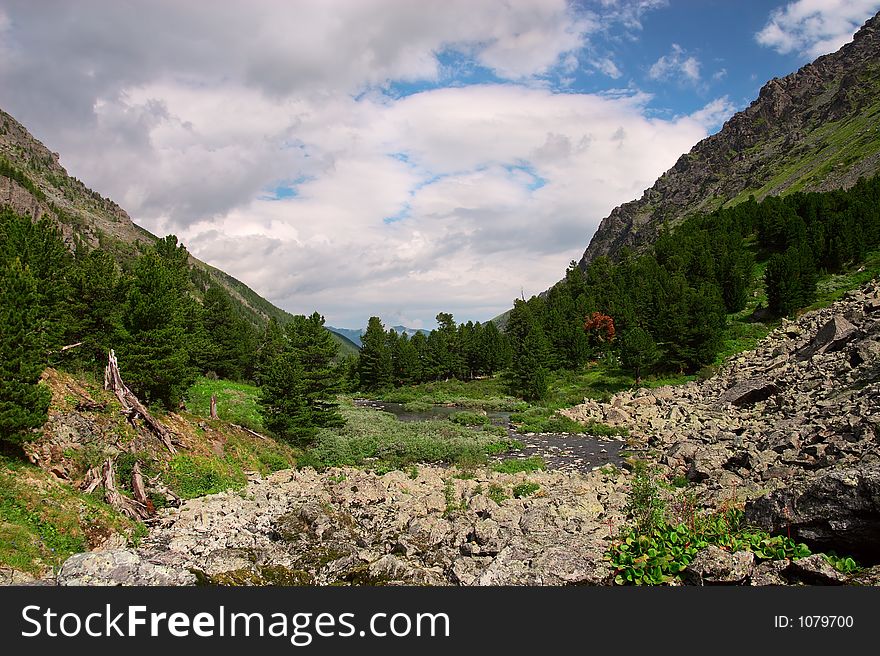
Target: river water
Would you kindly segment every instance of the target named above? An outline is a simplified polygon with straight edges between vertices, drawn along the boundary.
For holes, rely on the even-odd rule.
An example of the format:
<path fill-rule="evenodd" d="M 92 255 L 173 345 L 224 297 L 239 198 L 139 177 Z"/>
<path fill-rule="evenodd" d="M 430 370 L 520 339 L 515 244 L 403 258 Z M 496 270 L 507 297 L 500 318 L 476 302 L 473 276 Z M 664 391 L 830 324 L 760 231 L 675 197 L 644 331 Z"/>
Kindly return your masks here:
<path fill-rule="evenodd" d="M 608 464 L 621 465 L 622 459 L 620 452 L 625 443 L 618 440 L 589 435 L 564 433 L 520 433 L 510 424 L 510 412 L 487 411 L 487 415 L 493 424 L 504 426 L 508 429 L 510 437 L 523 443 L 523 448 L 508 452 L 497 458 L 526 458 L 537 455 L 545 460 L 549 469 L 568 471 L 574 470 L 587 472 Z M 458 406 L 433 406 L 427 410 L 415 412 L 406 409 L 404 404 L 360 399 L 356 401 L 357 406 L 373 408 L 393 414 L 400 421 L 413 422 L 448 419 L 454 413 L 473 410 Z"/>

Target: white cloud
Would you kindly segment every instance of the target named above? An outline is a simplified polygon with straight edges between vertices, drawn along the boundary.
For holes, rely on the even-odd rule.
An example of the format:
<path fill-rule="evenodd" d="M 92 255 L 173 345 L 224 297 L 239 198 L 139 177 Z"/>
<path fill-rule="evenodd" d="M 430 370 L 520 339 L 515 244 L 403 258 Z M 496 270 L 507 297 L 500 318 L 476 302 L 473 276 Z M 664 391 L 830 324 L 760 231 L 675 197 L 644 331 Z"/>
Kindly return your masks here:
<path fill-rule="evenodd" d="M 772 11 L 765 26 L 754 36 L 761 45 L 772 48 L 781 54 L 796 52 L 800 57 L 811 59 L 835 51 L 850 40 L 857 29 L 880 8 L 880 0 L 796 0 Z"/>
<path fill-rule="evenodd" d="M 654 80 L 666 80 L 675 78 L 680 81 L 693 84 L 700 81 L 700 63 L 695 56 L 688 56 L 685 50 L 680 45 L 673 43 L 669 54 L 661 56 L 650 68 L 648 72 L 649 77 Z"/>
<path fill-rule="evenodd" d="M 372 314 L 430 325 L 437 311 L 452 311 L 459 319 L 487 319 L 505 309 L 520 292 L 538 293 L 560 278 L 568 261 L 580 256 L 601 218 L 618 204 L 637 196 L 711 128 L 726 109 L 724 98 L 690 116 L 666 120 L 647 117 L 648 96 L 627 91 L 596 95 L 552 92 L 542 77 L 555 66 L 567 72 L 577 65 L 589 35 L 611 20 L 633 23 L 657 2 L 599 4 L 593 13 L 576 10 L 561 0 L 524 0 L 508 3 L 359 1 L 271 3 L 256 11 L 247 3 L 159 2 L 57 2 L 50 22 L 32 3 L 10 1 L 14 40 L 3 41 L 19 56 L 0 72 L 0 102 L 59 153 L 71 172 L 125 207 L 139 223 L 160 234 L 176 232 L 197 256 L 227 271 L 291 312 L 322 311 L 332 325 L 358 327 Z M 441 81 L 445 75 L 437 55 L 453 49 L 478 66 L 487 66 L 508 83 L 432 89 L 394 99 L 382 91 L 390 81 Z M 295 195 L 272 200 L 279 185 Z M 605 74 L 621 73 L 608 58 Z M 682 60 L 682 74 L 698 72 Z"/>
<path fill-rule="evenodd" d="M 612 79 L 619 79 L 623 74 L 612 59 L 606 57 L 604 58 L 596 59 L 591 62 L 594 67 Z"/>

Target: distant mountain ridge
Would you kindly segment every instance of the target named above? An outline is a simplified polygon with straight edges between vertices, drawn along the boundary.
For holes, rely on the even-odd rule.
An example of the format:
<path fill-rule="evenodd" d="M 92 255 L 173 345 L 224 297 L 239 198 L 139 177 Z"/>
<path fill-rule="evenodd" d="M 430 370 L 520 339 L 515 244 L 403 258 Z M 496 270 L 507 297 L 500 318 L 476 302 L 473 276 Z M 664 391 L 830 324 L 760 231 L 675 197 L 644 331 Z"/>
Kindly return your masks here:
<path fill-rule="evenodd" d="M 59 162 L 60 157 L 31 135 L 26 128 L 0 108 L 0 206 L 7 206 L 19 213 L 38 218 L 49 216 L 61 231 L 64 242 L 71 248 L 78 245 L 91 249 L 99 247 L 109 252 L 121 263 L 135 257 L 141 250 L 157 241 L 157 237 L 133 222 L 128 214 L 115 202 L 86 187 L 81 181 L 70 176 Z M 190 262 L 196 277 L 206 286 L 213 283 L 221 286 L 231 295 L 240 312 L 255 325 L 265 325 L 271 316 L 283 324 L 290 320 L 291 314 L 277 307 L 240 281 L 190 255 Z M 354 354 L 359 349 L 348 340 L 334 333 L 334 339 L 340 346 L 340 355 Z"/>
<path fill-rule="evenodd" d="M 640 198 L 617 207 L 601 223 L 578 264 L 583 268 L 599 256 L 615 256 L 624 246 L 639 250 L 652 242 L 664 224 L 673 225 L 690 215 L 708 212 L 740 202 L 753 194 L 759 200 L 768 195 L 781 195 L 796 191 L 824 191 L 851 187 L 861 175 L 867 177 L 880 172 L 880 12 L 856 33 L 853 40 L 834 53 L 822 56 L 788 76 L 769 81 L 748 108 L 732 116 L 717 133 L 699 142 L 689 153 L 682 155 L 673 167 L 662 175 Z"/>
<path fill-rule="evenodd" d="M 345 338 L 355 344 L 358 348 L 362 347 L 361 337 L 365 333 L 365 329 L 357 329 L 339 328 L 327 326 L 329 330 Z M 389 327 L 394 330 L 399 334 L 406 334 L 411 337 L 420 332 L 427 335 L 430 331 L 422 329 L 414 329 L 399 325 Z"/>

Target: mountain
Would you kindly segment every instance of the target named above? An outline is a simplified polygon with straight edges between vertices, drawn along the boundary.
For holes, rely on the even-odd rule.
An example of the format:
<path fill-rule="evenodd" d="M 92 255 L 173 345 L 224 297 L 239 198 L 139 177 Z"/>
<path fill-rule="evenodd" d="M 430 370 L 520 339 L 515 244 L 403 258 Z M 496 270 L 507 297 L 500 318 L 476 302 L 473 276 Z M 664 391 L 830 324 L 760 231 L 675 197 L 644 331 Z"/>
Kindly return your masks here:
<path fill-rule="evenodd" d="M 83 246 L 89 249 L 100 247 L 109 251 L 122 265 L 157 240 L 156 236 L 134 223 L 126 212 L 113 201 L 88 188 L 79 180 L 70 176 L 59 162 L 60 157 L 35 138 L 9 114 L 0 109 L 0 206 L 9 206 L 16 212 L 38 218 L 48 215 L 60 228 L 63 240 L 70 247 Z M 198 295 L 213 283 L 226 289 L 237 305 L 237 310 L 257 326 L 265 325 L 272 316 L 283 324 L 293 316 L 269 302 L 240 281 L 190 255 L 194 292 Z M 335 333 L 333 339 L 340 344 L 340 356 L 357 353 L 358 347 Z"/>
<path fill-rule="evenodd" d="M 683 156 L 639 198 L 615 208 L 601 223 L 579 263 L 582 268 L 599 256 L 613 256 L 624 247 L 640 248 L 652 242 L 663 224 L 673 225 L 692 214 L 705 213 L 746 200 L 752 194 L 759 200 L 768 195 L 782 195 L 797 191 L 824 191 L 851 187 L 861 175 L 867 177 L 880 172 L 880 14 L 874 15 L 855 35 L 853 41 L 836 52 L 821 57 L 788 76 L 769 81 L 748 108 L 732 116 L 717 133 L 699 142 L 691 151 Z"/>
<path fill-rule="evenodd" d="M 361 338 L 366 329 L 357 329 L 339 328 L 328 326 L 329 330 L 341 336 L 354 344 L 359 348 L 362 347 Z M 406 334 L 410 337 L 420 332 L 427 335 L 429 331 L 421 329 L 414 329 L 399 325 L 390 327 L 399 334 Z"/>

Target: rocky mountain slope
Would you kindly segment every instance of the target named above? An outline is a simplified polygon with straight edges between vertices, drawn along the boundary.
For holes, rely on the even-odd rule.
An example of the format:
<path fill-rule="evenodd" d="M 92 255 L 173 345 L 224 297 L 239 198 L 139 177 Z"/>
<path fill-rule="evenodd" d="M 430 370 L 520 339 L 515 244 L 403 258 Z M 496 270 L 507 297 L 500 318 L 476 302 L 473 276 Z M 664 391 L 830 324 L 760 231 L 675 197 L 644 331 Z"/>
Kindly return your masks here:
<path fill-rule="evenodd" d="M 79 243 L 88 248 L 100 247 L 110 252 L 121 262 L 137 255 L 140 249 L 155 242 L 158 237 L 134 223 L 126 212 L 113 201 L 88 188 L 79 180 L 70 176 L 59 162 L 60 154 L 52 152 L 9 114 L 0 109 L 0 206 L 8 206 L 18 213 L 29 215 L 37 219 L 47 215 L 57 224 L 65 242 L 72 248 Z M 287 312 L 275 306 L 240 281 L 190 255 L 191 265 L 207 284 L 217 284 L 225 288 L 255 325 L 264 325 L 271 316 L 284 323 L 291 317 Z M 341 354 L 355 353 L 358 349 L 347 340 L 335 335 Z"/>
<path fill-rule="evenodd" d="M 637 248 L 651 242 L 662 225 L 744 200 L 753 193 L 757 199 L 802 190 L 824 191 L 852 186 L 860 176 L 870 176 L 880 171 L 880 13 L 858 30 L 853 41 L 834 53 L 821 57 L 792 74 L 766 83 L 756 100 L 747 108 L 731 117 L 719 132 L 698 143 L 637 200 L 618 206 L 602 221 L 580 261 L 582 268 L 598 256 L 613 255 L 624 246 Z"/>
<path fill-rule="evenodd" d="M 678 387 L 664 387 L 617 394 L 608 404 L 588 401 L 562 413 L 579 421 L 595 420 L 628 427 L 633 438 L 671 476 L 685 476 L 703 505 L 715 506 L 727 499 L 746 500 L 746 519 L 772 532 L 785 533 L 815 549 L 850 554 L 871 565 L 880 562 L 880 282 L 874 280 L 825 309 L 807 313 L 794 321 L 786 321 L 753 350 L 734 357 L 712 378 Z"/>

